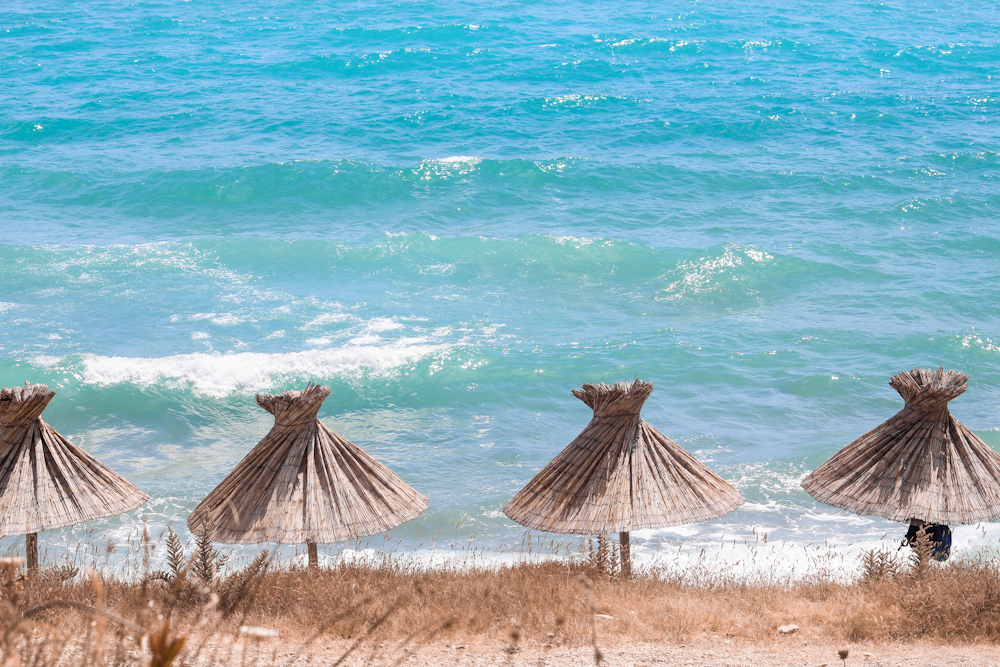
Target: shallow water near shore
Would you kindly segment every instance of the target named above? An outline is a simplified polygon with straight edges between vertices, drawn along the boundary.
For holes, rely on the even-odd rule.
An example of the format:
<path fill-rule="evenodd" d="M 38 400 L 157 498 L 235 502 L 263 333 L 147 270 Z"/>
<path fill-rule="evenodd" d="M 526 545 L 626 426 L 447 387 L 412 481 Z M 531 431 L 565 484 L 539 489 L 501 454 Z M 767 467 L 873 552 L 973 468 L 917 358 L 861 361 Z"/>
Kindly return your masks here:
<path fill-rule="evenodd" d="M 44 416 L 55 428 L 151 494 L 150 503 L 133 513 L 41 535 L 50 558 L 73 553 L 82 542 L 126 544 L 146 516 L 154 538 L 170 524 L 186 536 L 185 516 L 265 434 L 273 422 L 252 397 L 321 381 L 334 390 L 319 414 L 332 428 L 377 456 L 431 500 L 426 514 L 390 534 L 398 549 L 428 554 L 451 543 L 514 551 L 524 531 L 501 515 L 502 505 L 587 424 L 591 412 L 568 392 L 584 383 L 642 378 L 656 386 L 642 416 L 737 486 L 748 504 L 730 515 L 704 524 L 632 533 L 640 560 L 767 539 L 780 563 L 798 562 L 817 544 L 847 552 L 898 542 L 904 526 L 816 504 L 798 485 L 804 476 L 838 449 L 896 412 L 903 403 L 886 382 L 899 370 L 942 365 L 970 374 L 969 391 L 951 403 L 953 414 L 993 447 L 1000 447 L 1000 267 L 998 97 L 1000 12 L 926 3 L 903 9 L 878 3 L 681 5 L 514 3 L 489 8 L 442 0 L 320 10 L 304 2 L 202 4 L 15 3 L 0 29 L 0 385 L 47 382 L 57 393 Z M 997 524 L 957 528 L 956 553 L 972 553 L 998 540 Z"/>

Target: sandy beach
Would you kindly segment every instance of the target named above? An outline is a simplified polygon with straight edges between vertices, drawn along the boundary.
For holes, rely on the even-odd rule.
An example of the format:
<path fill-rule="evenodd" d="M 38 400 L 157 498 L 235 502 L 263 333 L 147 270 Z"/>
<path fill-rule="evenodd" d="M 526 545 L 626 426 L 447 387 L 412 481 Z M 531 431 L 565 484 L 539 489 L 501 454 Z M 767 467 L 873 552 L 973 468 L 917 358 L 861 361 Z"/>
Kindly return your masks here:
<path fill-rule="evenodd" d="M 622 639 L 601 647 L 604 667 L 635 667 L 659 665 L 713 667 L 819 667 L 825 664 L 830 666 L 903 667 L 953 666 L 985 667 L 1000 665 L 1000 651 L 993 645 L 969 646 L 946 646 L 929 642 L 866 644 L 839 646 L 824 642 L 811 642 L 790 638 L 786 640 L 751 642 L 714 639 L 698 640 L 683 644 L 632 642 Z M 403 657 L 402 665 L 445 665 L 459 667 L 572 667 L 595 664 L 591 647 L 559 647 L 527 646 L 512 652 L 508 644 L 476 641 L 469 643 L 433 643 L 417 651 L 397 652 L 387 645 L 379 649 L 359 651 L 340 664 L 347 666 L 394 664 Z M 312 662 L 316 664 L 332 664 L 350 644 L 338 643 L 315 655 Z M 293 646 L 282 646 L 276 654 L 282 662 L 294 656 Z M 841 661 L 837 651 L 848 648 L 847 661 Z M 261 655 L 262 662 L 275 654 Z"/>

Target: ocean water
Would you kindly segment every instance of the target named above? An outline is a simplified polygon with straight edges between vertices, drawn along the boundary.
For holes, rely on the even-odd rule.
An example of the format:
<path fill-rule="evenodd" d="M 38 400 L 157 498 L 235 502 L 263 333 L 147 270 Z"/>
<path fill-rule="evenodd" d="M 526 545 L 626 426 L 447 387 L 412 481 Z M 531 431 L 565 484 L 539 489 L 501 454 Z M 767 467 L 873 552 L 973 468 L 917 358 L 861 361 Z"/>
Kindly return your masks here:
<path fill-rule="evenodd" d="M 731 481 L 748 498 L 745 507 L 714 522 L 633 534 L 640 559 L 768 539 L 778 562 L 798 563 L 819 544 L 845 553 L 898 540 L 904 527 L 816 504 L 798 485 L 809 470 L 902 406 L 887 380 L 901 370 L 942 365 L 970 374 L 970 390 L 952 403 L 953 413 L 992 446 L 1000 448 L 1000 132 L 1000 9 L 945 2 L 683 3 L 515 1 L 490 5 L 454 0 L 343 3 L 329 8 L 306 2 L 13 2 L 0 17 L 0 384 L 47 383 L 58 393 L 44 415 L 53 426 L 152 495 L 137 512 L 41 535 L 49 557 L 75 553 L 86 541 L 125 543 L 147 521 L 154 538 L 169 524 L 184 533 L 185 516 L 267 431 L 272 418 L 254 404 L 253 395 L 322 382 L 334 390 L 319 414 L 331 427 L 377 456 L 431 500 L 428 513 L 371 544 L 446 556 L 452 543 L 516 553 L 524 531 L 501 515 L 502 505 L 589 422 L 591 412 L 569 392 L 583 383 L 643 378 L 655 384 L 642 416 Z M 958 528 L 956 550 L 968 554 L 998 541 L 998 525 Z"/>

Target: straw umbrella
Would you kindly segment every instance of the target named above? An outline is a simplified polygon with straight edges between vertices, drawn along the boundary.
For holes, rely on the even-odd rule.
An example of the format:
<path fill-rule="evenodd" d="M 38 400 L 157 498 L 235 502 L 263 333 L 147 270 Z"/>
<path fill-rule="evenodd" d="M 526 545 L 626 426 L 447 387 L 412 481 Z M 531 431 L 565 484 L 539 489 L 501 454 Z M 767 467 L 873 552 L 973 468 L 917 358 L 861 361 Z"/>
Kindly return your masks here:
<path fill-rule="evenodd" d="M 414 490 L 383 464 L 327 427 L 318 417 L 319 408 L 331 392 L 330 388 L 311 384 L 301 391 L 256 395 L 256 403 L 275 416 L 275 424 L 267 435 L 199 505 L 187 519 L 192 531 L 210 532 L 213 540 L 225 543 L 253 544 L 266 541 L 289 544 L 307 544 L 311 568 L 318 565 L 317 544 L 340 542 L 386 531 L 417 517 L 428 508 L 428 499 Z"/>
<path fill-rule="evenodd" d="M 1000 519 L 1000 456 L 949 413 L 948 402 L 966 391 L 967 374 L 941 369 L 915 369 L 893 376 L 889 384 L 902 396 L 906 405 L 899 413 L 849 444 L 805 478 L 801 484 L 808 493 L 821 502 L 862 515 L 877 516 L 897 521 L 917 520 L 931 524 L 958 525 Z"/>
<path fill-rule="evenodd" d="M 0 389 L 0 535 L 26 535 L 26 553 L 29 570 L 38 569 L 38 532 L 71 525 L 88 520 L 116 515 L 135 509 L 147 501 L 148 496 L 63 437 L 41 418 L 41 414 L 55 395 L 46 385 L 31 385 L 26 382 L 24 387 Z"/>
<path fill-rule="evenodd" d="M 640 418 L 640 410 L 653 390 L 652 384 L 637 379 L 630 383 L 586 384 L 571 393 L 595 411 L 590 424 L 504 507 L 504 513 L 517 523 L 541 531 L 583 535 L 619 532 L 622 549 L 622 574 L 628 577 L 631 572 L 629 532 L 638 529 L 667 527 L 712 519 L 731 512 L 745 502 L 739 492 L 678 445 Z"/>

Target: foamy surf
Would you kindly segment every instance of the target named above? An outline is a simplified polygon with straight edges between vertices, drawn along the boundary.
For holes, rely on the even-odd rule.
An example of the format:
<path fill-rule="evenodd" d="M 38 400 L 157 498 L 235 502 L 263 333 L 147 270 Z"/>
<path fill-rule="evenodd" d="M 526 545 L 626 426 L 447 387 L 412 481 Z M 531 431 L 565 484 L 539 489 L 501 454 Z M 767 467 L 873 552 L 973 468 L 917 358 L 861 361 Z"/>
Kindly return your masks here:
<path fill-rule="evenodd" d="M 83 355 L 80 379 L 86 384 L 105 386 L 129 384 L 144 388 L 165 383 L 189 388 L 196 394 L 220 399 L 235 393 L 251 393 L 269 390 L 283 379 L 294 378 L 317 380 L 362 373 L 378 376 L 388 375 L 401 368 L 416 361 L 446 352 L 451 345 L 430 343 L 427 339 L 411 338 L 398 340 L 385 345 L 362 345 L 350 344 L 336 349 L 317 349 L 284 353 L 204 353 L 182 354 L 158 358 Z M 37 357 L 32 361 L 39 366 L 51 367 L 63 365 L 66 358 L 52 357 Z"/>

